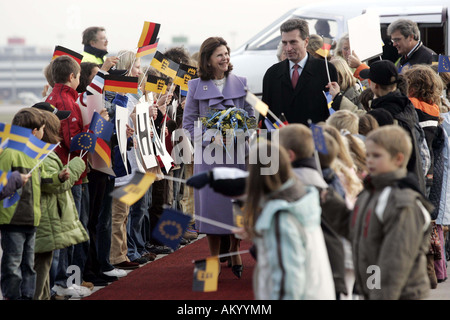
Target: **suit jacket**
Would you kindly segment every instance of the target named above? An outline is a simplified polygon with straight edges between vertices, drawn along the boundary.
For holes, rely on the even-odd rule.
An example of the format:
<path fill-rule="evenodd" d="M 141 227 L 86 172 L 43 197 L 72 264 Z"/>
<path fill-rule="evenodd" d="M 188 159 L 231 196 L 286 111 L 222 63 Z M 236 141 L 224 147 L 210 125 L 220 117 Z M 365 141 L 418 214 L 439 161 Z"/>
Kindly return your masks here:
<path fill-rule="evenodd" d="M 329 116 L 328 106 L 323 91 L 329 91 L 324 87 L 329 83 L 326 66 L 324 60 L 315 58 L 308 54 L 308 59 L 298 81 L 296 88 L 292 87 L 289 69 L 289 60 L 287 59 L 276 64 L 269 68 L 266 72 L 263 79 L 263 94 L 262 99 L 269 107 L 272 112 L 278 117 L 283 113 L 289 123 L 302 123 L 308 126 L 308 118 L 314 123 L 326 120 Z M 331 81 L 337 81 L 337 73 L 334 65 L 328 62 L 328 67 Z M 264 119 L 260 115 L 260 120 Z"/>

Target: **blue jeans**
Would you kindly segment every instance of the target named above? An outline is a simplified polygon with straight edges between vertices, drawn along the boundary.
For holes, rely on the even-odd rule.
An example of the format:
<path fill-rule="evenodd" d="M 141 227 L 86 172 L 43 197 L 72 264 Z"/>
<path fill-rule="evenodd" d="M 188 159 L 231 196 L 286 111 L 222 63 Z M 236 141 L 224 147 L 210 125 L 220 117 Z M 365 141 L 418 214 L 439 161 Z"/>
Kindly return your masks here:
<path fill-rule="evenodd" d="M 127 240 L 128 250 L 127 257 L 132 261 L 141 257 L 145 253 L 148 251 L 145 248 L 145 241 L 142 234 L 145 213 L 148 212 L 149 204 L 149 198 L 150 188 L 144 195 L 143 197 L 130 207 L 127 225 Z"/>
<path fill-rule="evenodd" d="M 27 299 L 33 299 L 36 285 L 36 273 L 34 270 L 34 262 L 35 232 L 27 233 L 1 230 L 1 245 L 3 252 L 1 264 L 1 288 L 3 297 L 10 300 Z"/>
<path fill-rule="evenodd" d="M 89 211 L 89 194 L 88 183 L 84 183 L 79 185 L 74 185 L 72 188 L 72 192 L 77 210 L 78 211 L 79 219 L 87 233 L 88 231 Z M 72 256 L 69 252 L 69 263 L 78 266 L 83 274 L 84 268 L 87 258 L 89 251 L 89 240 L 82 243 L 72 246 Z"/>

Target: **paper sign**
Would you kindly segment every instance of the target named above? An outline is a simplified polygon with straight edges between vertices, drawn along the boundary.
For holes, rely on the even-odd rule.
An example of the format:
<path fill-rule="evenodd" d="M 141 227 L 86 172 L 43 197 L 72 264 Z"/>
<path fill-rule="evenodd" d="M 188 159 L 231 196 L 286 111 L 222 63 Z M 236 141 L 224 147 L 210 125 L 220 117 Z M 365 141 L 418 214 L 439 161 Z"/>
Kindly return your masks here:
<path fill-rule="evenodd" d="M 381 34 L 380 19 L 377 13 L 369 12 L 359 16 L 348 20 L 348 28 L 350 48 L 353 52 L 354 51 L 361 61 L 366 61 L 382 54 L 383 52 L 382 48 L 383 44 Z"/>

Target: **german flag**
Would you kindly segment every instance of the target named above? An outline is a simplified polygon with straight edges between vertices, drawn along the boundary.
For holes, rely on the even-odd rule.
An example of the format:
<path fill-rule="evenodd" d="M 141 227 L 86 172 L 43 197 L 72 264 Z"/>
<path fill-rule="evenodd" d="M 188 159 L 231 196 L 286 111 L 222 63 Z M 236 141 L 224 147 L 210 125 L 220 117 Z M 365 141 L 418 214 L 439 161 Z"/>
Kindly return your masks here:
<path fill-rule="evenodd" d="M 112 166 L 111 165 L 111 151 L 108 145 L 103 139 L 99 138 L 97 138 L 97 141 L 95 147 L 95 153 L 98 154 L 108 167 Z"/>
<path fill-rule="evenodd" d="M 138 48 L 136 55 L 136 58 L 144 56 L 156 52 L 158 44 L 159 39 L 157 39 L 155 43 L 142 47 Z"/>
<path fill-rule="evenodd" d="M 138 77 L 132 77 L 116 75 L 105 75 L 104 91 L 108 91 L 124 93 L 134 93 L 134 94 L 138 93 Z"/>
<path fill-rule="evenodd" d="M 194 67 L 188 65 L 182 64 L 180 64 L 176 76 L 174 80 L 174 84 L 179 86 L 183 90 L 188 90 L 188 81 L 198 77 L 197 74 L 197 69 Z"/>
<path fill-rule="evenodd" d="M 316 49 L 316 53 L 325 58 L 327 58 L 331 49 L 332 43 L 333 42 L 332 39 L 325 37 L 323 37 L 323 44 L 321 48 L 317 50 Z"/>
<path fill-rule="evenodd" d="M 84 56 L 80 54 L 67 48 L 60 46 L 56 46 L 53 55 L 52 60 L 53 60 L 60 56 L 66 55 L 71 57 L 77 61 L 79 65 L 81 62 L 83 57 Z"/>
<path fill-rule="evenodd" d="M 161 52 L 157 51 L 156 52 L 151 62 L 151 66 L 155 67 L 157 70 L 170 77 L 173 79 L 176 77 L 179 66 L 179 64 L 165 57 Z"/>
<path fill-rule="evenodd" d="M 166 79 L 156 76 L 152 75 L 148 75 L 146 84 L 145 89 L 147 91 L 158 93 L 165 94 L 166 90 L 167 90 L 168 82 Z"/>
<path fill-rule="evenodd" d="M 160 28 L 160 24 L 146 21 L 144 23 L 143 29 L 141 33 L 141 36 L 138 43 L 138 48 L 140 48 L 153 44 L 158 41 L 157 40 L 158 35 Z"/>

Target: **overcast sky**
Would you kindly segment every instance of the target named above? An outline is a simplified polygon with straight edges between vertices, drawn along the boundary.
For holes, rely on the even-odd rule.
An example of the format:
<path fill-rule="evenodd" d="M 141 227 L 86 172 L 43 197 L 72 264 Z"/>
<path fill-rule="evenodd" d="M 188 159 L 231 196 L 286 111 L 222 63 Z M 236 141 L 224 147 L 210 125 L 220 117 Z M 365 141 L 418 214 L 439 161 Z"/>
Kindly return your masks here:
<path fill-rule="evenodd" d="M 161 43 L 170 43 L 173 36 L 186 36 L 191 44 L 199 44 L 209 36 L 222 36 L 227 40 L 232 50 L 235 49 L 266 26 L 291 9 L 307 4 L 321 2 L 325 0 L 228 0 L 224 1 L 206 0 L 149 0 L 145 1 L 133 0 L 79 0 L 75 1 L 35 0 L 0 0 L 0 45 L 6 45 L 8 37 L 20 37 L 25 38 L 26 44 L 53 49 L 55 45 L 61 45 L 76 51 L 82 51 L 81 38 L 81 33 L 87 27 L 96 25 L 106 27 L 109 44 L 108 52 L 117 52 L 123 49 L 131 50 L 136 48 L 142 29 L 145 20 L 162 24 L 159 35 Z"/>

